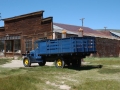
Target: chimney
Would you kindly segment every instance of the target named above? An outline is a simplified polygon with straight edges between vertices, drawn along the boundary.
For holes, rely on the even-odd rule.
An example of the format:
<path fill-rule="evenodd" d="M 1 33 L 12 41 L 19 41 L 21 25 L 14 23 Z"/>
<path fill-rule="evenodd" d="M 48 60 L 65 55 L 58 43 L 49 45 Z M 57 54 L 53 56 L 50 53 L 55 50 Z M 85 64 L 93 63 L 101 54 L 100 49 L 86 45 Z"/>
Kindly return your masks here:
<path fill-rule="evenodd" d="M 78 31 L 78 37 L 83 37 L 83 29 L 81 27 Z"/>
<path fill-rule="evenodd" d="M 53 34 L 53 39 L 56 39 L 56 35 L 54 31 Z"/>
<path fill-rule="evenodd" d="M 66 30 L 62 30 L 62 38 L 66 38 Z"/>

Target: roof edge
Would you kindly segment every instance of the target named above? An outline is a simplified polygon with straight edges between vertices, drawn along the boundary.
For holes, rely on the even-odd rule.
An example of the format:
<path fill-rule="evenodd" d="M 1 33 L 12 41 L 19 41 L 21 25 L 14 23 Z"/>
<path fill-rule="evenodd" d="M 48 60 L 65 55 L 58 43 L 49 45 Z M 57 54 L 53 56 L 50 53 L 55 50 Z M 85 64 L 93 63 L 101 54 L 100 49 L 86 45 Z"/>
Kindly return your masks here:
<path fill-rule="evenodd" d="M 0 29 L 4 29 L 6 27 L 0 27 Z"/>
<path fill-rule="evenodd" d="M 48 18 L 44 18 L 43 17 L 42 22 L 49 20 L 52 20 L 54 18 L 52 17 L 46 17 Z"/>
<path fill-rule="evenodd" d="M 64 25 L 75 26 L 83 28 L 81 27 L 85 28 L 88 28 L 93 30 L 95 30 L 91 28 L 86 26 L 82 26 L 71 24 L 63 23 L 53 22 L 54 25 L 59 24 Z"/>
<path fill-rule="evenodd" d="M 9 18 L 1 19 L 4 21 L 8 21 L 16 19 L 24 18 L 25 17 L 32 16 L 36 15 L 43 14 L 44 11 L 42 10 L 40 11 L 30 13 L 17 16 L 16 16 Z"/>

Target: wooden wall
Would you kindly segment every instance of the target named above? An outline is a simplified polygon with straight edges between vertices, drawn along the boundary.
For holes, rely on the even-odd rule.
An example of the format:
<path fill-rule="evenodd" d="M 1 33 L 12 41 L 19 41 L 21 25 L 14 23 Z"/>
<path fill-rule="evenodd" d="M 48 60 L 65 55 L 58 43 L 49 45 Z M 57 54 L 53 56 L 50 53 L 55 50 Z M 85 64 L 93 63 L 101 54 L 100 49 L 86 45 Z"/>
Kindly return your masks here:
<path fill-rule="evenodd" d="M 3 37 L 5 34 L 5 28 L 4 27 L 0 27 L 0 37 Z"/>
<path fill-rule="evenodd" d="M 97 56 L 102 57 L 119 57 L 120 53 L 120 40 L 111 39 L 103 38 L 96 38 L 96 46 L 97 52 Z"/>
<path fill-rule="evenodd" d="M 38 39 L 44 37 L 44 33 L 46 32 L 48 33 L 52 33 L 53 29 L 52 27 L 54 26 L 52 25 L 53 23 L 52 17 L 44 18 L 43 19 L 43 15 L 42 13 L 38 13 L 40 14 L 30 15 L 22 17 L 19 16 L 19 18 L 15 17 L 12 19 L 13 18 L 6 20 L 8 19 L 4 20 L 5 26 L 5 33 L 9 35 L 15 34 L 19 33 L 19 34 L 21 37 L 21 53 L 25 53 L 26 52 L 25 49 L 26 48 L 25 45 L 25 40 L 29 38 L 30 39 L 32 40 L 32 45 L 33 45 L 33 42 Z M 52 38 L 52 34 L 48 34 L 50 35 L 46 34 L 49 36 L 47 37 Z M 32 46 L 32 48 L 35 47 L 33 46 Z"/>
<path fill-rule="evenodd" d="M 37 34 L 40 33 L 40 34 L 44 32 L 52 32 L 52 27 L 51 29 L 52 25 L 52 18 L 50 18 L 49 22 L 45 21 L 43 21 L 47 23 L 41 23 L 43 22 L 41 17 L 43 16 L 39 15 L 39 17 L 37 14 L 36 16 L 32 17 L 34 16 L 29 17 L 31 16 L 19 19 L 12 20 L 8 21 L 5 21 L 5 31 L 8 35 L 10 33 L 11 34 L 12 33 L 13 34 L 17 32 L 21 32 L 23 36 L 24 35 L 28 35 L 28 36 L 33 34 Z"/>

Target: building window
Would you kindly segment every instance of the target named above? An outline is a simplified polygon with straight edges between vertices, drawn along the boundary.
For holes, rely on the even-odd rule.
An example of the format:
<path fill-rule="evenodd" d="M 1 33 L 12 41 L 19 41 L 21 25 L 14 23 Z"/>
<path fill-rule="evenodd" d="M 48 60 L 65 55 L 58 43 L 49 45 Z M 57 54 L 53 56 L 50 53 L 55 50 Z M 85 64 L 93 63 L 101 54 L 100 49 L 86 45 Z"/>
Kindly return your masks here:
<path fill-rule="evenodd" d="M 38 43 L 34 43 L 34 49 L 37 49 L 38 47 Z"/>
<path fill-rule="evenodd" d="M 4 40 L 0 40 L 0 56 L 4 56 L 4 47 L 5 41 Z"/>
<path fill-rule="evenodd" d="M 31 39 L 27 39 L 25 43 L 26 43 L 26 51 L 28 51 L 32 50 L 32 40 Z"/>
<path fill-rule="evenodd" d="M 10 40 L 6 41 L 6 53 L 12 53 L 13 51 L 13 40 Z"/>
<path fill-rule="evenodd" d="M 21 43 L 20 38 L 22 37 L 18 36 L 4 36 L 6 37 L 1 37 L 0 40 L 0 52 L 4 52 L 5 51 L 5 53 L 13 53 L 13 52 L 17 53 L 21 53 Z M 4 48 L 5 45 L 5 49 Z"/>
<path fill-rule="evenodd" d="M 17 53 L 21 53 L 21 45 L 20 40 L 14 40 L 14 52 Z"/>
<path fill-rule="evenodd" d="M 10 40 L 21 39 L 21 36 L 4 36 L 6 37 L 1 37 L 0 40 Z"/>

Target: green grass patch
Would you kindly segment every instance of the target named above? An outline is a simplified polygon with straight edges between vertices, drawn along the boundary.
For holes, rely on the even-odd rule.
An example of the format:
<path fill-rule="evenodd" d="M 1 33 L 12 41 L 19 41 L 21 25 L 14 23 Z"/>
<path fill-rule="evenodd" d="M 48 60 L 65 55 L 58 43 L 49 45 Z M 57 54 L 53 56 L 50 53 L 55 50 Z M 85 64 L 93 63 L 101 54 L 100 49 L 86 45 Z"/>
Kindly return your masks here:
<path fill-rule="evenodd" d="M 120 66 L 119 62 L 120 60 L 117 58 L 86 58 L 85 61 L 89 62 L 91 62 L 87 64 L 89 65 L 85 65 L 80 68 L 80 69 L 69 68 L 59 69 L 61 68 L 56 68 L 53 66 L 44 66 L 38 67 L 40 66 L 27 67 L 23 67 L 18 69 L 0 68 L 0 90 L 61 90 L 60 87 L 62 85 L 67 85 L 71 87 L 71 89 L 69 90 L 119 90 L 120 86 L 120 77 L 119 79 L 120 73 Z M 103 65 L 103 67 L 99 69 L 99 65 Z M 65 88 L 64 90 L 66 90 Z M 46 83 L 47 82 L 49 83 Z"/>
<path fill-rule="evenodd" d="M 9 76 L 2 78 L 0 78 L 0 90 L 36 90 L 35 84 L 39 82 L 41 82 L 41 81 L 35 78 L 28 75 L 17 75 L 13 76 Z"/>
<path fill-rule="evenodd" d="M 0 65 L 10 62 L 11 62 L 12 59 L 0 59 Z"/>
<path fill-rule="evenodd" d="M 20 69 L 10 69 L 4 68 L 0 68 L 0 75 L 9 75 L 19 73 L 23 70 Z"/>
<path fill-rule="evenodd" d="M 103 68 L 98 71 L 98 72 L 102 74 L 113 74 L 120 73 L 120 68 L 111 68 L 113 69 L 109 68 Z"/>
<path fill-rule="evenodd" d="M 120 86 L 120 83 L 118 81 L 104 80 L 95 81 L 91 80 L 92 81 L 86 81 L 85 83 L 77 85 L 78 86 L 72 86 L 72 89 L 75 90 L 119 90 Z"/>
<path fill-rule="evenodd" d="M 95 64 L 108 65 L 120 65 L 120 58 L 113 58 L 115 57 L 107 58 L 96 58 L 98 57 L 94 58 L 95 57 L 91 58 L 93 57 L 88 57 L 84 59 L 86 61 L 92 63 L 90 64 Z"/>

